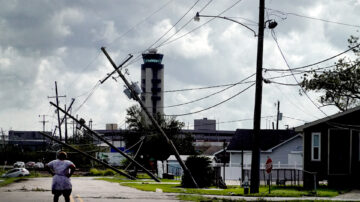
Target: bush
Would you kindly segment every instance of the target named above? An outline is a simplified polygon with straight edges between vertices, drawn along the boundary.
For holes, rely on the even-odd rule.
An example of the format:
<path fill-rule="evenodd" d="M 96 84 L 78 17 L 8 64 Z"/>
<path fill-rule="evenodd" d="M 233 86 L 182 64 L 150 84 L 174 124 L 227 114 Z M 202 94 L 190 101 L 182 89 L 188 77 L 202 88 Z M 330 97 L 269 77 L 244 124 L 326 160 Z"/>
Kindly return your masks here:
<path fill-rule="evenodd" d="M 211 166 L 211 161 L 208 157 L 200 156 L 192 156 L 188 157 L 185 164 L 190 171 L 192 175 L 197 183 L 199 187 L 208 187 L 214 184 L 214 172 Z M 195 186 L 192 181 L 190 176 L 186 173 L 184 173 L 181 184 L 183 188 L 184 187 L 190 188 Z"/>
<path fill-rule="evenodd" d="M 113 176 L 117 173 L 116 172 L 110 169 L 103 170 L 99 170 L 95 168 L 91 168 L 89 172 L 89 175 L 92 176 Z"/>
<path fill-rule="evenodd" d="M 95 168 L 91 168 L 89 172 L 89 175 L 92 176 L 101 176 L 102 174 L 99 170 Z"/>
<path fill-rule="evenodd" d="M 106 176 L 113 176 L 117 173 L 116 172 L 110 169 L 105 169 L 107 170 L 103 171 L 103 175 Z"/>

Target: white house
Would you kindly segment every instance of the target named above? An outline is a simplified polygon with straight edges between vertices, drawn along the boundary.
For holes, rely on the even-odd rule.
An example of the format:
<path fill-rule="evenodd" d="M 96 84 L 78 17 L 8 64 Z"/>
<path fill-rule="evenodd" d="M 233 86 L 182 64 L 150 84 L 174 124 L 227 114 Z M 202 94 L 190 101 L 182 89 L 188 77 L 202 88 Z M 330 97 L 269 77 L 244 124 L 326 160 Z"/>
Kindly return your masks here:
<path fill-rule="evenodd" d="M 260 159 L 261 167 L 262 169 L 269 156 L 272 160 L 274 169 L 281 168 L 281 169 L 288 168 L 301 170 L 303 163 L 302 150 L 303 152 L 303 142 L 301 134 L 297 134 L 292 130 L 261 130 L 260 139 Z M 242 170 L 250 170 L 251 166 L 252 150 L 252 138 L 253 130 L 249 129 L 238 129 L 227 148 L 227 151 L 230 155 L 229 163 L 225 170 L 225 178 L 228 180 L 239 180 L 242 176 Z M 223 171 L 221 171 L 221 175 L 223 175 Z"/>

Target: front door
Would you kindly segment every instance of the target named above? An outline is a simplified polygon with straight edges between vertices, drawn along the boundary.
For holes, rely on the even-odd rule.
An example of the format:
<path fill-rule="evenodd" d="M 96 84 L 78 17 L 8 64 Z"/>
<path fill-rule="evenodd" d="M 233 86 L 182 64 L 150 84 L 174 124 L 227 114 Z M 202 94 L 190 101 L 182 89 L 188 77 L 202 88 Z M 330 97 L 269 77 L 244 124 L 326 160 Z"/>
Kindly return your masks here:
<path fill-rule="evenodd" d="M 345 175 L 350 174 L 351 170 L 351 164 L 350 166 L 351 158 L 351 135 L 350 130 L 344 129 L 329 129 L 328 142 L 329 140 L 328 147 L 328 171 L 329 175 Z"/>

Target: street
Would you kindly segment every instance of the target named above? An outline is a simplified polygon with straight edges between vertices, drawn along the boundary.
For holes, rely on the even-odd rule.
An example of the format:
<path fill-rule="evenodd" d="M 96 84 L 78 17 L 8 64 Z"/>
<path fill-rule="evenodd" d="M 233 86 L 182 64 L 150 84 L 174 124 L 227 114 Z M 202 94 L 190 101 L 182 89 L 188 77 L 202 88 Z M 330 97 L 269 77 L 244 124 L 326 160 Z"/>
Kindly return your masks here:
<path fill-rule="evenodd" d="M 146 192 L 127 187 L 121 186 L 117 183 L 112 183 L 101 180 L 94 180 L 93 177 L 72 177 L 73 191 L 71 195 L 71 202 L 84 202 L 103 201 L 107 202 L 114 201 L 145 201 L 149 202 L 154 201 L 159 201 L 163 202 L 172 201 L 178 201 L 174 194 L 159 193 L 153 192 Z M 22 181 L 10 184 L 10 185 L 0 188 L 0 197 L 2 202 L 11 202 L 15 201 L 28 202 L 45 202 L 52 201 L 51 186 L 51 178 L 27 178 Z M 64 198 L 61 196 L 59 201 L 64 201 Z"/>

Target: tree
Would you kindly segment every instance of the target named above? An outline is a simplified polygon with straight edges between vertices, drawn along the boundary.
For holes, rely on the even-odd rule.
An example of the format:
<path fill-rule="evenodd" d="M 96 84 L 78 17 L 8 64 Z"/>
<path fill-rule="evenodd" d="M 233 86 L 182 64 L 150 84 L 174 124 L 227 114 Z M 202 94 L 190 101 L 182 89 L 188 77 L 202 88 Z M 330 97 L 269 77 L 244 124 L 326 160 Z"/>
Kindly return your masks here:
<path fill-rule="evenodd" d="M 358 37 L 351 36 L 348 40 L 349 46 L 354 54 L 356 58 L 352 59 L 346 57 L 342 58 L 335 62 L 335 66 L 333 69 L 325 70 L 319 74 L 316 70 L 312 70 L 309 74 L 304 74 L 303 80 L 301 84 L 305 91 L 310 91 L 321 92 L 324 94 L 320 96 L 320 102 L 324 105 L 334 105 L 342 111 L 344 111 L 350 108 L 360 105 L 360 46 Z"/>
<path fill-rule="evenodd" d="M 124 138 L 126 144 L 128 148 L 134 145 L 143 139 L 143 143 L 139 151 L 138 157 L 140 154 L 145 158 L 145 162 L 149 161 L 149 159 L 160 160 L 162 161 L 167 159 L 173 152 L 171 148 L 164 138 L 156 129 L 153 125 L 146 121 L 145 115 L 137 105 L 135 105 L 127 109 L 127 113 L 126 122 L 130 131 Z M 154 118 L 159 124 L 167 135 L 170 140 L 172 140 L 175 146 L 180 154 L 189 154 L 187 155 L 195 154 L 195 150 L 192 144 L 193 140 L 194 140 L 190 134 L 181 134 L 181 130 L 184 125 L 184 123 L 177 120 L 173 117 L 169 118 L 166 118 L 157 113 Z M 140 144 L 140 143 L 132 149 L 136 153 L 139 148 Z"/>
<path fill-rule="evenodd" d="M 214 172 L 211 166 L 211 161 L 208 157 L 202 156 L 192 156 L 188 157 L 185 164 L 189 169 L 193 176 L 194 176 L 195 180 L 200 188 L 204 187 L 208 187 L 214 184 Z M 190 188 L 190 187 L 194 188 L 195 187 L 193 182 L 187 172 L 182 177 L 182 181 L 181 183 L 182 187 L 186 187 Z"/>

